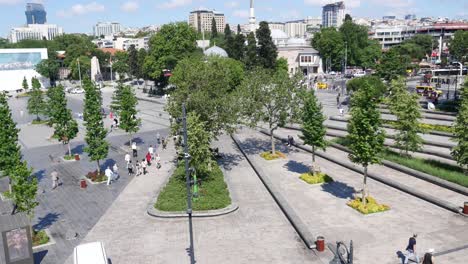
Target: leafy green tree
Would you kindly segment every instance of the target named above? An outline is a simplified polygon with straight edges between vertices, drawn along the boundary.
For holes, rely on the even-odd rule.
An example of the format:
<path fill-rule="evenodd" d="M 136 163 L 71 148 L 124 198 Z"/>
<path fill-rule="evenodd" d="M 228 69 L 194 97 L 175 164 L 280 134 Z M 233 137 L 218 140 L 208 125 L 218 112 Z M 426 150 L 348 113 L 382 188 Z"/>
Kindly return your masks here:
<path fill-rule="evenodd" d="M 52 58 L 48 59 L 42 60 L 35 66 L 35 70 L 40 74 L 45 77 L 49 78 L 51 86 L 54 86 L 59 74 L 59 63 Z"/>
<path fill-rule="evenodd" d="M 351 103 L 351 118 L 348 124 L 347 130 L 348 130 L 347 140 L 349 140 L 349 147 L 351 151 L 349 157 L 352 162 L 360 164 L 364 167 L 364 176 L 362 196 L 362 203 L 366 206 L 367 186 L 367 174 L 368 166 L 380 162 L 379 154 L 383 149 L 384 138 L 385 136 L 378 108 L 379 99 L 375 94 L 375 89 L 368 82 L 364 82 L 362 87 L 356 92 L 353 95 Z"/>
<path fill-rule="evenodd" d="M 211 31 L 211 38 L 216 38 L 218 35 L 217 26 L 215 18 L 213 16 L 212 20 Z"/>
<path fill-rule="evenodd" d="M 242 35 L 242 30 L 240 24 L 238 24 L 237 27 L 237 34 L 240 35 L 238 34 Z"/>
<path fill-rule="evenodd" d="M 83 114 L 86 131 L 85 141 L 87 142 L 87 146 L 83 150 L 88 153 L 91 161 L 97 161 L 97 170 L 100 174 L 100 160 L 104 159 L 108 156 L 109 143 L 105 140 L 107 133 L 107 131 L 104 126 L 101 114 L 102 98 L 99 90 L 87 77 L 84 80 L 85 97 L 84 102 L 84 114 Z"/>
<path fill-rule="evenodd" d="M 288 63 L 287 59 L 286 59 L 282 57 L 280 58 L 278 58 L 276 64 L 275 69 L 276 67 L 276 71 L 284 71 L 288 72 Z"/>
<path fill-rule="evenodd" d="M 229 24 L 226 24 L 224 31 L 225 43 L 225 49 L 229 56 L 230 57 L 232 58 L 233 54 L 234 44 L 235 46 L 234 40 L 235 42 L 233 35 L 232 37 L 232 32 L 230 28 Z"/>
<path fill-rule="evenodd" d="M 12 172 L 15 168 L 17 161 L 21 159 L 21 155 L 20 148 L 17 143 L 18 141 L 18 137 L 19 129 L 17 129 L 16 124 L 13 120 L 10 108 L 5 93 L 0 93 L 0 122 L 2 125 L 0 128 L 0 170 L 1 172 L 0 177 L 11 175 Z"/>
<path fill-rule="evenodd" d="M 319 33 L 318 31 L 314 36 L 312 40 L 312 47 L 316 49 L 321 55 L 324 61 L 324 68 L 329 60 L 332 71 L 333 70 L 340 70 L 345 46 L 342 34 L 333 27 L 328 27 L 326 28 L 322 28 Z"/>
<path fill-rule="evenodd" d="M 206 122 L 205 123 L 196 112 L 192 112 L 187 115 L 187 128 L 188 144 L 189 152 L 191 156 L 190 164 L 197 170 L 197 175 L 207 175 L 207 172 L 211 171 L 211 169 L 215 162 L 212 157 L 210 146 L 212 136 L 206 128 L 207 127 Z"/>
<path fill-rule="evenodd" d="M 112 65 L 114 72 L 116 72 L 119 76 L 119 81 L 122 82 L 125 78 L 126 74 L 130 72 L 129 61 L 129 54 L 126 52 L 117 51 L 119 52 L 116 52 L 113 58 L 113 65 Z"/>
<path fill-rule="evenodd" d="M 137 78 L 144 78 L 146 79 L 147 77 L 143 69 L 144 65 L 144 62 L 147 55 L 148 55 L 146 50 L 142 48 L 142 49 L 139 50 L 137 56 L 138 60 L 138 71 Z"/>
<path fill-rule="evenodd" d="M 348 91 L 352 91 L 355 92 L 359 90 L 363 87 L 367 87 L 366 84 L 369 84 L 373 92 L 375 97 L 380 97 L 384 95 L 387 91 L 387 87 L 386 86 L 379 77 L 370 75 L 366 76 L 357 78 L 354 78 L 346 83 L 346 87 Z"/>
<path fill-rule="evenodd" d="M 170 82 L 178 88 L 172 93 L 166 108 L 172 117 L 176 118 L 182 116 L 181 109 L 182 103 L 186 103 L 186 108 L 188 113 L 194 112 L 199 115 L 199 119 L 206 123 L 206 129 L 212 136 L 218 136 L 222 131 L 233 132 L 237 126 L 239 118 L 238 113 L 238 106 L 236 98 L 235 91 L 242 81 L 244 77 L 244 71 L 242 63 L 233 59 L 217 57 L 209 57 L 206 62 L 200 59 L 194 58 L 188 58 L 181 60 L 173 72 Z"/>
<path fill-rule="evenodd" d="M 292 116 L 289 114 L 297 111 L 299 95 L 303 89 L 298 85 L 299 81 L 295 78 L 289 78 L 288 73 L 283 71 L 273 71 L 269 69 L 260 68 L 256 68 L 248 74 L 239 88 L 240 98 L 239 103 L 242 108 L 244 116 L 250 126 L 254 127 L 261 122 L 265 122 L 271 134 L 271 153 L 275 155 L 275 143 L 273 133 L 277 128 L 285 124 Z"/>
<path fill-rule="evenodd" d="M 137 111 L 136 107 L 138 103 L 138 101 L 131 86 L 123 86 L 120 96 L 120 112 L 119 110 L 120 118 L 120 122 L 119 127 L 128 133 L 130 138 L 129 143 L 130 147 L 132 143 L 132 135 L 137 132 L 138 132 L 141 121 L 140 119 L 136 117 Z"/>
<path fill-rule="evenodd" d="M 379 61 L 382 55 L 381 45 L 379 44 L 377 40 L 368 40 L 368 44 L 365 48 L 361 50 L 360 57 L 360 65 L 366 69 L 372 68 L 370 69 L 375 69 L 377 61 Z"/>
<path fill-rule="evenodd" d="M 29 87 L 26 77 L 24 77 L 22 82 L 22 86 L 25 91 L 26 91 L 30 88 Z"/>
<path fill-rule="evenodd" d="M 258 55 L 257 52 L 257 44 L 255 36 L 253 32 L 250 32 L 248 36 L 247 37 L 247 45 L 245 53 L 245 64 L 247 68 L 248 69 L 252 69 L 258 65 L 259 61 Z"/>
<path fill-rule="evenodd" d="M 139 71 L 138 56 L 138 52 L 135 47 L 135 45 L 131 45 L 128 50 L 128 61 L 129 73 L 132 77 L 136 77 L 139 76 Z"/>
<path fill-rule="evenodd" d="M 124 88 L 124 86 L 120 81 L 113 93 L 111 102 L 110 107 L 111 110 L 115 115 L 120 116 L 121 105 L 122 99 L 122 92 Z"/>
<path fill-rule="evenodd" d="M 304 102 L 301 119 L 302 119 L 302 129 L 301 127 L 302 134 L 301 139 L 305 142 L 303 143 L 312 147 L 312 160 L 315 164 L 315 150 L 320 149 L 325 150 L 326 146 L 327 146 L 325 137 L 326 133 L 326 129 L 323 123 L 326 119 L 322 112 L 322 106 L 318 101 L 315 95 L 313 90 L 312 90 L 305 93 L 304 98 Z"/>
<path fill-rule="evenodd" d="M 196 51 L 196 31 L 185 22 L 178 22 L 180 23 L 175 23 L 163 25 L 158 33 L 151 38 L 149 43 L 150 51 L 145 60 L 144 68 L 148 76 L 154 79 L 159 78 L 163 69 L 173 70 L 177 64 L 178 61 L 184 58 L 188 57 Z"/>
<path fill-rule="evenodd" d="M 259 65 L 266 68 L 273 69 L 276 67 L 275 66 L 278 54 L 277 49 L 272 39 L 270 30 L 267 22 L 263 21 L 259 23 L 259 28 L 256 32 L 256 36 L 258 40 L 258 49 L 257 47 L 258 59 Z"/>
<path fill-rule="evenodd" d="M 452 150 L 452 155 L 459 165 L 465 169 L 465 173 L 468 173 L 468 79 L 466 79 L 463 87 L 461 90 L 461 99 L 459 110 L 454 126 L 454 130 L 455 140 L 457 144 Z"/>
<path fill-rule="evenodd" d="M 32 82 L 32 90 L 30 93 L 30 97 L 28 100 L 27 108 L 29 113 L 32 115 L 36 115 L 36 120 L 39 121 L 40 119 L 39 114 L 46 114 L 46 108 L 47 106 L 44 100 L 42 91 L 40 90 L 41 86 L 39 82 L 36 78 L 33 77 Z"/>
<path fill-rule="evenodd" d="M 343 40 L 347 46 L 347 65 L 353 66 L 357 66 L 362 64 L 362 51 L 367 47 L 369 43 L 368 38 L 368 31 L 367 27 L 355 24 L 349 16 L 349 19 L 345 21 L 339 29 Z"/>
<path fill-rule="evenodd" d="M 36 200 L 36 196 L 38 188 L 38 182 L 36 177 L 32 174 L 32 170 L 27 167 L 27 162 L 17 159 L 15 166 L 10 175 L 11 185 L 11 192 L 9 197 L 11 198 L 14 204 L 13 214 L 17 211 L 24 212 L 31 218 L 38 203 Z"/>
<path fill-rule="evenodd" d="M 377 74 L 382 78 L 386 80 L 392 80 L 397 78 L 406 74 L 406 70 L 408 63 L 403 57 L 399 55 L 398 51 L 394 47 L 385 53 L 384 53 L 380 63 L 377 68 Z"/>
<path fill-rule="evenodd" d="M 404 43 L 393 48 L 398 51 L 401 56 L 408 56 L 413 60 L 420 60 L 424 58 L 426 54 L 423 48 L 423 47 L 411 42 L 407 42 L 409 43 Z"/>
<path fill-rule="evenodd" d="M 245 45 L 246 40 L 244 35 L 242 34 L 237 34 L 234 38 L 233 42 L 233 46 L 231 52 L 230 57 L 239 61 L 244 61 L 245 59 L 246 46 Z"/>
<path fill-rule="evenodd" d="M 422 51 L 424 55 L 433 53 L 432 52 L 432 48 L 437 45 L 437 41 L 434 41 L 433 37 L 429 35 L 425 34 L 416 34 L 416 35 L 409 39 L 404 41 L 403 44 L 409 43 L 417 45 Z"/>
<path fill-rule="evenodd" d="M 449 50 L 451 55 L 458 61 L 463 63 L 468 61 L 468 31 L 464 31 L 460 30 L 456 31 L 452 40 L 450 43 Z"/>
<path fill-rule="evenodd" d="M 85 56 L 81 56 L 76 59 L 77 60 L 72 61 L 70 65 L 71 71 L 71 78 L 74 80 L 79 80 L 80 78 L 80 72 L 81 74 L 81 79 L 85 78 L 91 70 L 91 60 L 89 57 Z"/>

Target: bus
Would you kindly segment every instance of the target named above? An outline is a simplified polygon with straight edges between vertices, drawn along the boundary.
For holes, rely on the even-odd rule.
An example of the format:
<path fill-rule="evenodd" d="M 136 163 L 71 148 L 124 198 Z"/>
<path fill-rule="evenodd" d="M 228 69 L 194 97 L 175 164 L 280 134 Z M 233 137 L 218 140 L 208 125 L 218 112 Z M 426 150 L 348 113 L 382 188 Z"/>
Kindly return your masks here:
<path fill-rule="evenodd" d="M 451 68 L 449 69 L 437 69 L 431 70 L 431 73 L 433 77 L 444 76 L 453 76 L 460 75 L 460 68 Z M 465 66 L 462 70 L 462 75 L 467 75 L 468 70 Z"/>

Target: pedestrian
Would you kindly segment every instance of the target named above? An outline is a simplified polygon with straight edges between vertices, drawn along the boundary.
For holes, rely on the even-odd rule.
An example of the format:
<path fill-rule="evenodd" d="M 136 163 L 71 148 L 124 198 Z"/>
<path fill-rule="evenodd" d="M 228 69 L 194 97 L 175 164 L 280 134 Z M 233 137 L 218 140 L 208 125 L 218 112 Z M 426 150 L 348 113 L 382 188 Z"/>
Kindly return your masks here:
<path fill-rule="evenodd" d="M 161 137 L 159 131 L 156 136 L 157 140 L 157 141 L 158 146 L 161 142 Z"/>
<path fill-rule="evenodd" d="M 133 156 L 134 158 L 138 156 L 137 151 L 137 149 L 136 142 L 133 142 L 131 146 L 133 154 Z"/>
<path fill-rule="evenodd" d="M 24 111 L 22 110 L 20 110 L 20 116 L 23 117 L 24 113 Z"/>
<path fill-rule="evenodd" d="M 136 171 L 136 176 L 137 176 L 141 175 L 142 171 L 141 165 L 139 161 L 137 160 L 135 161 Z"/>
<path fill-rule="evenodd" d="M 343 118 L 344 114 L 344 110 L 342 106 L 340 104 L 339 109 L 340 116 L 342 116 Z"/>
<path fill-rule="evenodd" d="M 151 156 L 151 160 L 154 160 L 154 149 L 152 145 L 150 145 L 149 149 L 148 147 L 148 152 Z"/>
<path fill-rule="evenodd" d="M 141 164 L 142 171 L 143 175 L 146 175 L 147 171 L 147 163 L 145 159 L 142 159 Z"/>
<path fill-rule="evenodd" d="M 337 103 L 337 107 L 340 103 L 340 94 L 339 92 L 336 98 Z"/>
<path fill-rule="evenodd" d="M 51 174 L 52 180 L 52 190 L 54 190 L 57 186 L 58 188 L 58 183 L 59 179 L 57 170 L 55 168 Z"/>
<path fill-rule="evenodd" d="M 134 175 L 134 167 L 131 160 L 129 160 L 129 162 L 127 164 L 128 175 L 131 176 L 133 173 Z"/>
<path fill-rule="evenodd" d="M 433 252 L 434 254 L 434 249 L 429 249 L 425 254 L 423 259 L 422 264 L 433 264 L 435 263 L 434 260 Z"/>
<path fill-rule="evenodd" d="M 118 179 L 119 178 L 119 174 L 118 170 L 119 170 L 117 163 L 114 163 L 112 170 L 113 172 L 114 179 Z"/>
<path fill-rule="evenodd" d="M 167 137 L 166 137 L 162 139 L 162 144 L 163 150 L 165 150 L 167 146 Z"/>
<path fill-rule="evenodd" d="M 159 155 L 160 154 L 156 154 L 156 162 L 157 166 L 156 164 L 157 169 L 160 169 L 161 167 L 161 159 Z"/>
<path fill-rule="evenodd" d="M 110 185 L 112 180 L 113 174 L 113 173 L 109 166 L 108 166 L 105 171 L 105 175 L 107 178 L 107 185 Z"/>
<path fill-rule="evenodd" d="M 413 236 L 409 238 L 409 240 L 408 244 L 406 248 L 406 253 L 404 261 L 404 264 L 407 264 L 410 258 L 413 257 L 417 264 L 418 262 L 419 264 L 419 258 L 416 252 L 416 242 L 417 234 L 413 234 Z"/>
<path fill-rule="evenodd" d="M 129 153 L 126 153 L 125 158 L 124 158 L 127 164 L 131 163 L 131 158 Z"/>
<path fill-rule="evenodd" d="M 150 153 L 148 151 L 145 157 L 146 157 L 146 162 L 148 166 L 151 166 L 151 161 L 152 157 Z"/>

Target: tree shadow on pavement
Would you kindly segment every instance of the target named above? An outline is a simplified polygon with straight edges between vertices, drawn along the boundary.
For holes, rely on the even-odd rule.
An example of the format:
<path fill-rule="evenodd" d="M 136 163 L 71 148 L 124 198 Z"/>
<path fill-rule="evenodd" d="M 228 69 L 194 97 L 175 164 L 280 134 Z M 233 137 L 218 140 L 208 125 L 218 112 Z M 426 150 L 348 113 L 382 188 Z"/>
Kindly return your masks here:
<path fill-rule="evenodd" d="M 243 156 L 239 154 L 227 153 L 220 153 L 221 157 L 222 158 L 218 159 L 218 164 L 224 168 L 224 169 L 229 171 L 239 164 L 239 163 L 243 158 Z"/>
<path fill-rule="evenodd" d="M 108 168 L 106 167 L 112 168 L 112 166 L 117 162 L 113 159 L 108 159 L 101 165 L 101 169 L 104 170 Z"/>
<path fill-rule="evenodd" d="M 48 251 L 49 250 L 45 250 L 37 252 L 36 251 L 33 255 L 34 261 L 35 264 L 40 264 L 46 255 L 47 255 Z"/>
<path fill-rule="evenodd" d="M 244 140 L 239 142 L 241 144 L 239 144 L 243 151 L 248 155 L 258 154 L 265 151 L 271 151 L 271 143 L 269 140 L 265 140 L 254 138 L 248 138 Z M 275 148 L 276 150 L 284 153 L 288 153 L 288 147 L 285 145 L 280 141 L 276 140 L 275 143 Z"/>
<path fill-rule="evenodd" d="M 354 187 L 349 186 L 345 183 L 337 181 L 322 185 L 322 190 L 331 194 L 337 197 L 338 198 L 346 199 L 348 198 L 352 198 L 355 191 Z"/>
<path fill-rule="evenodd" d="M 81 145 L 78 145 L 72 148 L 71 151 L 72 155 L 76 154 L 80 154 L 80 155 L 84 153 L 84 149 L 85 145 L 83 144 L 79 144 Z M 67 150 L 66 155 L 68 155 L 68 151 Z"/>
<path fill-rule="evenodd" d="M 41 230 L 45 229 L 49 227 L 55 222 L 57 221 L 60 216 L 60 214 L 58 213 L 49 213 L 43 217 L 39 217 L 38 219 L 38 223 L 33 226 L 34 229 L 37 230 Z"/>
<path fill-rule="evenodd" d="M 42 169 L 40 170 L 35 173 L 34 174 L 35 177 L 37 178 L 38 182 L 42 182 L 41 181 L 46 175 L 46 170 L 44 169 Z"/>
<path fill-rule="evenodd" d="M 137 146 L 145 143 L 144 139 L 143 139 L 140 137 L 133 137 L 132 140 L 132 144 L 134 141 L 137 145 Z M 127 141 L 126 139 L 124 145 L 127 146 L 129 146 L 129 141 L 127 137 Z"/>
<path fill-rule="evenodd" d="M 302 174 L 310 171 L 310 168 L 303 163 L 302 162 L 298 162 L 293 160 L 289 160 L 283 167 L 287 168 L 289 171 Z"/>

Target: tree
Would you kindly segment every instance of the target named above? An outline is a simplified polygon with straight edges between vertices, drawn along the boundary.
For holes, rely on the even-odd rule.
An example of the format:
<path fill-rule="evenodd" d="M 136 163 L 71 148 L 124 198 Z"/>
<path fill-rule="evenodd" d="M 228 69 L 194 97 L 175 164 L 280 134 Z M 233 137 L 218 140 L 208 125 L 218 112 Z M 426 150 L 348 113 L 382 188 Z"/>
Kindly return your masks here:
<path fill-rule="evenodd" d="M 124 88 L 124 86 L 120 81 L 113 93 L 111 102 L 110 107 L 111 111 L 118 116 L 120 116 L 121 105 L 122 99 L 122 92 Z"/>
<path fill-rule="evenodd" d="M 129 74 L 133 77 L 138 77 L 139 75 L 139 74 L 138 53 L 135 47 L 135 45 L 131 45 L 128 50 L 128 62 Z"/>
<path fill-rule="evenodd" d="M 383 96 L 387 91 L 387 89 L 386 85 L 382 82 L 380 78 L 376 76 L 369 75 L 367 76 L 356 78 L 354 78 L 346 83 L 346 87 L 348 91 L 352 91 L 354 92 L 359 91 L 362 87 L 366 87 L 366 84 L 369 84 L 376 98 Z"/>
<path fill-rule="evenodd" d="M 248 69 L 252 69 L 257 65 L 259 60 L 257 54 L 257 44 L 255 36 L 253 32 L 250 32 L 248 36 L 247 37 L 247 45 L 245 53 L 245 64 L 247 68 Z"/>
<path fill-rule="evenodd" d="M 466 79 L 463 87 L 461 90 L 461 99 L 459 110 L 454 126 L 454 130 L 455 140 L 457 144 L 452 150 L 452 155 L 459 165 L 465 169 L 465 173 L 468 173 L 468 79 Z"/>
<path fill-rule="evenodd" d="M 274 70 L 275 66 L 278 54 L 277 49 L 272 39 L 270 30 L 267 22 L 263 21 L 260 23 L 259 28 L 256 32 L 256 36 L 258 40 L 258 50 L 257 48 L 258 56 L 258 60 L 260 66 Z"/>
<path fill-rule="evenodd" d="M 238 35 L 242 35 L 242 30 L 240 24 L 238 24 L 237 27 L 237 33 Z"/>
<path fill-rule="evenodd" d="M 364 26 L 358 25 L 353 22 L 350 15 L 341 26 L 339 29 L 339 32 L 342 36 L 343 40 L 347 46 L 347 65 L 353 66 L 357 66 L 362 64 L 362 51 L 367 47 L 369 43 L 368 36 L 368 29 Z M 340 59 L 344 59 L 343 55 Z"/>
<path fill-rule="evenodd" d="M 229 24 L 226 24 L 224 31 L 224 35 L 225 39 L 229 39 L 227 38 L 232 37 L 232 32 L 230 28 Z"/>
<path fill-rule="evenodd" d="M 377 40 L 368 40 L 368 44 L 365 48 L 361 50 L 360 57 L 360 65 L 366 69 L 372 68 L 370 69 L 375 69 L 377 61 L 379 61 L 382 55 L 381 45 L 379 44 Z"/>
<path fill-rule="evenodd" d="M 395 137 L 395 144 L 397 148 L 403 149 L 408 157 L 410 151 L 417 151 L 421 149 L 423 141 L 421 137 L 418 133 L 422 133 L 419 120 L 421 117 L 419 101 L 419 96 L 416 94 L 410 94 L 406 89 L 403 78 L 401 77 L 392 81 L 391 86 L 392 93 L 390 97 L 391 102 L 390 107 L 391 112 L 396 116 L 397 120 L 394 128 L 398 131 Z"/>
<path fill-rule="evenodd" d="M 324 60 L 324 64 L 325 70 L 330 70 L 327 66 L 328 63 L 332 70 L 340 70 L 344 51 L 344 47 L 345 47 L 342 34 L 333 27 L 328 27 L 326 28 L 322 28 L 319 33 L 318 31 L 314 36 L 312 40 L 312 47 L 316 49 L 321 55 Z"/>
<path fill-rule="evenodd" d="M 14 168 L 11 172 L 10 176 L 11 184 L 11 192 L 10 196 L 14 204 L 13 215 L 16 211 L 25 212 L 31 219 L 34 212 L 34 208 L 39 204 L 36 200 L 36 196 L 38 188 L 38 182 L 36 177 L 32 174 L 32 170 L 27 167 L 27 163 L 18 159 Z"/>
<path fill-rule="evenodd" d="M 463 63 L 468 61 L 468 31 L 464 31 L 460 30 L 456 31 L 452 40 L 450 43 L 449 50 L 451 55 L 458 61 Z"/>
<path fill-rule="evenodd" d="M 188 57 L 197 50 L 196 43 L 196 31 L 186 23 L 180 21 L 179 23 L 175 23 L 163 25 L 158 33 L 151 38 L 149 43 L 150 51 L 145 60 L 144 68 L 149 77 L 156 79 L 159 78 L 163 69 L 173 70 L 177 64 L 177 62 L 184 58 Z"/>
<path fill-rule="evenodd" d="M 46 104 L 44 100 L 42 91 L 40 90 L 41 86 L 39 82 L 36 78 L 33 77 L 32 82 L 32 90 L 30 94 L 30 98 L 28 100 L 27 108 L 29 113 L 32 115 L 36 115 L 36 120 L 39 121 L 40 119 L 39 114 L 43 114 L 46 113 Z"/>
<path fill-rule="evenodd" d="M 407 62 L 403 57 L 399 55 L 397 49 L 393 48 L 384 53 L 380 63 L 377 68 L 377 74 L 382 78 L 388 80 L 392 80 L 397 78 L 406 74 Z"/>
<path fill-rule="evenodd" d="M 21 159 L 21 155 L 20 148 L 17 143 L 18 141 L 18 137 L 19 129 L 17 129 L 16 124 L 13 120 L 10 108 L 5 94 L 0 92 L 0 122 L 2 125 L 0 128 L 0 170 L 1 172 L 0 177 L 11 175 L 17 164 L 17 161 Z"/>
<path fill-rule="evenodd" d="M 49 78 L 51 86 L 55 86 L 55 82 L 58 78 L 59 70 L 59 63 L 52 58 L 48 58 L 50 59 L 45 59 L 40 62 L 35 66 L 35 70 L 40 74 L 45 77 Z"/>
<path fill-rule="evenodd" d="M 187 115 L 187 126 L 188 146 L 191 157 L 190 164 L 194 166 L 197 171 L 197 175 L 206 175 L 211 169 L 215 162 L 212 157 L 212 153 L 210 149 L 210 145 L 212 137 L 210 133 L 206 128 L 206 121 L 205 123 L 196 112 L 192 112 Z"/>
<path fill-rule="evenodd" d="M 88 153 L 91 161 L 97 161 L 97 170 L 100 174 L 100 161 L 108 156 L 109 143 L 105 139 L 107 131 L 104 126 L 101 114 L 102 98 L 99 90 L 87 77 L 84 80 L 85 97 L 84 102 L 84 114 L 83 114 L 86 131 L 85 141 L 87 142 L 87 146 L 83 150 Z"/>
<path fill-rule="evenodd" d="M 145 49 L 141 48 L 138 52 L 137 56 L 138 60 L 138 67 L 137 78 L 145 78 L 146 80 L 146 75 L 143 69 L 144 62 L 147 55 L 147 51 Z"/>
<path fill-rule="evenodd" d="M 217 38 L 218 36 L 217 26 L 215 18 L 213 16 L 212 20 L 211 31 L 211 38 Z"/>
<path fill-rule="evenodd" d="M 119 76 L 119 81 L 122 82 L 125 78 L 126 74 L 130 72 L 129 61 L 129 54 L 126 52 L 125 52 L 120 51 L 116 52 L 113 58 L 113 62 L 112 66 L 115 73 L 116 72 Z"/>
<path fill-rule="evenodd" d="M 319 103 L 315 95 L 313 90 L 305 93 L 304 98 L 304 104 L 301 117 L 302 121 L 302 129 L 301 127 L 302 134 L 301 139 L 305 142 L 303 143 L 312 147 L 312 157 L 313 165 L 315 162 L 315 152 L 316 148 L 325 150 L 327 144 L 325 138 L 326 133 L 326 129 L 323 123 L 326 119 L 322 112 L 322 107 Z"/>
<path fill-rule="evenodd" d="M 22 86 L 25 91 L 26 91 L 30 88 L 29 87 L 26 77 L 24 77 L 22 82 Z"/>
<path fill-rule="evenodd" d="M 89 57 L 85 56 L 81 56 L 74 60 L 72 61 L 70 65 L 71 71 L 71 79 L 76 80 L 80 79 L 80 73 L 81 75 L 81 79 L 82 79 L 90 73 L 91 69 L 91 61 Z"/>
<path fill-rule="evenodd" d="M 281 57 L 277 59 L 276 66 L 275 65 L 276 71 L 284 71 L 288 72 L 288 63 L 287 59 L 283 58 L 285 57 Z"/>
<path fill-rule="evenodd" d="M 119 110 L 120 118 L 120 122 L 119 127 L 128 133 L 130 138 L 129 143 L 130 147 L 132 143 L 132 134 L 138 132 L 141 121 L 140 119 L 136 117 L 137 112 L 136 108 L 138 101 L 131 86 L 123 86 L 120 97 L 120 112 Z"/>
<path fill-rule="evenodd" d="M 235 43 L 234 42 L 235 40 L 233 36 L 232 37 L 232 32 L 230 28 L 229 24 L 226 24 L 224 31 L 225 49 L 229 56 L 230 57 L 232 58 L 233 56 L 233 51 Z"/>
<path fill-rule="evenodd" d="M 351 103 L 351 118 L 347 127 L 348 132 L 347 139 L 349 142 L 349 148 L 351 151 L 349 157 L 352 162 L 360 164 L 364 167 L 364 176 L 362 196 L 362 203 L 366 206 L 367 186 L 367 170 L 369 165 L 381 162 L 378 154 L 382 151 L 385 135 L 382 129 L 382 122 L 380 117 L 380 113 L 378 109 L 379 98 L 375 96 L 375 89 L 368 82 L 364 82 L 362 87 L 355 93 L 353 95 Z"/>
<path fill-rule="evenodd" d="M 233 43 L 234 41 L 230 56 L 232 58 L 243 62 L 245 59 L 245 55 L 246 49 L 245 44 L 246 40 L 244 35 L 240 33 L 234 37 Z"/>
<path fill-rule="evenodd" d="M 239 88 L 240 98 L 239 103 L 242 107 L 245 119 L 248 121 L 250 126 L 255 127 L 260 122 L 265 122 L 271 134 L 271 153 L 275 155 L 275 143 L 273 133 L 276 129 L 287 122 L 291 117 L 291 113 L 297 112 L 299 94 L 303 91 L 300 86 L 298 78 L 289 78 L 288 73 L 283 71 L 273 71 L 269 69 L 257 68 L 248 74 Z"/>

